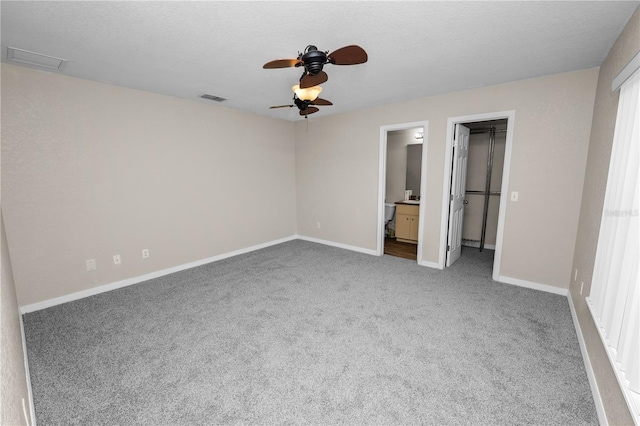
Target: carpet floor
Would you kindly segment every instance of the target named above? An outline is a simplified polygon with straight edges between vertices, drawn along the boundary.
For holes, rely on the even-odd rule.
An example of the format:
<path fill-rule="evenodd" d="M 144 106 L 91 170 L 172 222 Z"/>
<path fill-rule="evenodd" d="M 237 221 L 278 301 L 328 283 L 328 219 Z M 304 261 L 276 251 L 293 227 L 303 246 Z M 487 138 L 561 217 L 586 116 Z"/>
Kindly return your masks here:
<path fill-rule="evenodd" d="M 406 424 L 504 425 L 517 424 L 597 424 L 597 416 L 566 297 L 495 282 L 491 280 L 492 250 L 464 249 L 462 259 L 444 271 L 418 266 L 415 262 L 391 256 L 377 257 L 297 240 L 25 315 L 24 322 L 37 425 L 126 425 L 309 424 L 318 425 L 361 424 L 373 425 Z"/>

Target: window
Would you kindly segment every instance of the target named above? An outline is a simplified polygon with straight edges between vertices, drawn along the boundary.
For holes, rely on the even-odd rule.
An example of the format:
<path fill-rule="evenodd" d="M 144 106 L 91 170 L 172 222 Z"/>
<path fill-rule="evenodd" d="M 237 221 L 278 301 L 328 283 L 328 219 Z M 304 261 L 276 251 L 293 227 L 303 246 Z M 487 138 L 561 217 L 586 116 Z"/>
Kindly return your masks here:
<path fill-rule="evenodd" d="M 621 87 L 612 152 L 592 283 L 592 289 L 587 301 L 605 347 L 636 424 L 640 424 L 640 278 L 638 267 L 640 257 L 639 200 L 640 183 L 639 174 L 640 152 L 640 71 L 636 70 Z"/>

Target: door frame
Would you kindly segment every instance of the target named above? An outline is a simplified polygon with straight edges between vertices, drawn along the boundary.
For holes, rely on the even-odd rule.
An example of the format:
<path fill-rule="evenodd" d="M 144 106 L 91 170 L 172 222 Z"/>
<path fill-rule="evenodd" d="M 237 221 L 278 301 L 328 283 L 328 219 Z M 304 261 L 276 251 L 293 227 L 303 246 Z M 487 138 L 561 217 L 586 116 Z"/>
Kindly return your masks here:
<path fill-rule="evenodd" d="M 502 178 L 500 203 L 499 208 L 495 252 L 492 277 L 496 282 L 500 276 L 503 238 L 509 186 L 510 169 L 515 121 L 515 110 L 461 116 L 447 118 L 447 132 L 445 148 L 445 161 L 442 196 L 442 203 L 439 258 L 438 269 L 445 269 L 447 237 L 449 217 L 449 205 L 452 165 L 452 155 L 454 131 L 455 125 L 473 122 L 507 119 L 507 127 L 505 151 Z"/>
<path fill-rule="evenodd" d="M 388 132 L 422 127 L 423 133 L 421 168 L 421 173 L 420 184 L 421 182 L 420 194 L 417 255 L 417 263 L 420 264 L 422 257 L 422 232 L 424 228 L 424 203 L 426 191 L 426 180 L 428 145 L 428 120 L 380 126 L 379 140 L 378 205 L 377 236 L 377 240 L 376 255 L 381 257 L 384 253 L 384 210 L 386 186 L 387 144 L 387 136 Z"/>

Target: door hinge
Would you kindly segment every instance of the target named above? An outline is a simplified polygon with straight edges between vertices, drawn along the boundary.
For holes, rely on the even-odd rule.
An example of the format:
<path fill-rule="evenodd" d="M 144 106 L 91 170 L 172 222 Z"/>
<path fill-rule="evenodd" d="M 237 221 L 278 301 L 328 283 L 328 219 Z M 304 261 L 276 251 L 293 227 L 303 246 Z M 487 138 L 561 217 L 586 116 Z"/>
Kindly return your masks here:
<path fill-rule="evenodd" d="M 451 249 L 450 245 L 447 245 L 447 251 L 450 251 Z"/>
<path fill-rule="evenodd" d="M 450 201 L 453 201 L 454 197 L 453 194 L 450 194 Z"/>

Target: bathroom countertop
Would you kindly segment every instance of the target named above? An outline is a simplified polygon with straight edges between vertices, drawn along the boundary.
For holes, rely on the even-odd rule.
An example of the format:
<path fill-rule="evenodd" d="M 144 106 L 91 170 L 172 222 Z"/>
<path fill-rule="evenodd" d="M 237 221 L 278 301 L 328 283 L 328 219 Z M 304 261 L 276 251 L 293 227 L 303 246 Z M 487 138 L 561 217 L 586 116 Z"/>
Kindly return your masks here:
<path fill-rule="evenodd" d="M 419 203 L 421 203 L 417 200 L 411 200 L 411 202 L 402 201 L 398 201 L 394 203 L 396 204 L 400 204 L 409 205 L 419 206 Z"/>

